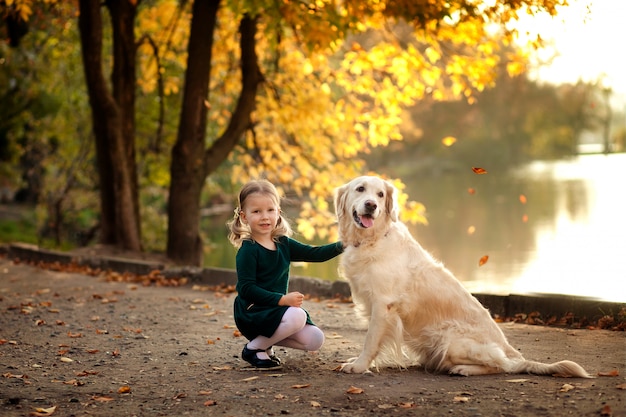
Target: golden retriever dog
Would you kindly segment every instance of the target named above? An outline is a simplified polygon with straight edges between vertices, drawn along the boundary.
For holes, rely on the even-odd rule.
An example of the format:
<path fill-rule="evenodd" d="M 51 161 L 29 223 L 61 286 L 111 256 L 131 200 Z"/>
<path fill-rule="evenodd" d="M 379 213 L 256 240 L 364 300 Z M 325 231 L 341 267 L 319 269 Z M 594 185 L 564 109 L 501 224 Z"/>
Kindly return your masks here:
<path fill-rule="evenodd" d="M 548 364 L 527 360 L 509 344 L 505 336 L 488 311 L 462 285 L 453 274 L 421 247 L 398 217 L 397 191 L 391 183 L 374 176 L 359 177 L 336 189 L 334 201 L 338 222 L 340 240 L 344 243 L 345 250 L 340 260 L 340 272 L 349 282 L 354 303 L 369 323 L 362 353 L 341 366 L 341 371 L 348 373 L 365 373 L 373 366 L 384 365 L 404 366 L 417 363 L 428 371 L 468 376 L 501 373 L 529 373 L 589 378 L 589 374 L 579 365 L 571 361 L 564 361 Z"/>

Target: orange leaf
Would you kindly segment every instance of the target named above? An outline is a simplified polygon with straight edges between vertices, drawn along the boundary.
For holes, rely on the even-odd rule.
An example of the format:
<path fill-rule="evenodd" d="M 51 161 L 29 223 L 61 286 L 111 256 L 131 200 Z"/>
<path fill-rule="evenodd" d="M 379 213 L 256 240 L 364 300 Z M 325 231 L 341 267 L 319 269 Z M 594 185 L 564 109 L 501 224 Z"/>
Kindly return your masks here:
<path fill-rule="evenodd" d="M 526 223 L 527 221 L 528 223 L 528 215 L 526 214 L 525 213 L 522 217 L 522 222 Z"/>
<path fill-rule="evenodd" d="M 485 255 L 481 257 L 479 261 L 479 266 L 486 264 L 489 258 L 489 256 L 487 255 Z"/>
<path fill-rule="evenodd" d="M 604 405 L 600 412 L 600 415 L 603 416 L 612 416 L 612 410 L 610 406 L 608 405 Z"/>
<path fill-rule="evenodd" d="M 204 402 L 204 406 L 213 406 L 217 404 L 218 403 L 214 400 L 208 400 Z"/>
<path fill-rule="evenodd" d="M 468 188 L 468 192 L 470 195 L 474 195 L 476 192 L 477 191 L 473 188 Z"/>
<path fill-rule="evenodd" d="M 126 386 L 122 386 L 118 389 L 118 393 L 122 394 L 125 393 L 130 393 L 131 391 L 131 390 L 130 386 L 124 385 Z"/>
<path fill-rule="evenodd" d="M 520 204 L 525 204 L 527 203 L 527 199 L 525 195 L 521 194 L 520 193 L 519 200 L 522 203 Z"/>
<path fill-rule="evenodd" d="M 467 234 L 470 235 L 474 234 L 476 230 L 475 226 L 469 226 L 467 230 Z"/>
<path fill-rule="evenodd" d="M 351 394 L 361 394 L 365 391 L 361 388 L 359 388 L 354 386 L 350 386 L 350 387 L 346 392 L 346 393 Z"/>
<path fill-rule="evenodd" d="M 616 369 L 615 369 L 608 372 L 598 372 L 598 376 L 602 376 L 615 377 L 619 376 L 619 371 Z"/>
<path fill-rule="evenodd" d="M 488 172 L 484 169 L 479 167 L 472 167 L 473 172 L 477 174 L 485 174 Z"/>

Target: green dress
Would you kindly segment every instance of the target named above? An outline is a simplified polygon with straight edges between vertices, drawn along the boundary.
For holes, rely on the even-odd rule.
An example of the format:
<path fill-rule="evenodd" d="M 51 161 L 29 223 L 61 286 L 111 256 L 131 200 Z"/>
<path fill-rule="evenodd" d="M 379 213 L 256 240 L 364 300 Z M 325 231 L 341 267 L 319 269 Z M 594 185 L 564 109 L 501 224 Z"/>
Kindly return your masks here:
<path fill-rule="evenodd" d="M 319 262 L 326 261 L 342 253 L 343 247 L 341 242 L 326 245 L 316 246 L 307 245 L 287 237 L 281 237 L 276 245 L 277 249 L 273 251 L 251 240 L 244 240 L 236 256 L 237 283 L 236 288 L 238 295 L 234 302 L 234 318 L 238 329 L 249 341 L 260 335 L 271 337 L 279 325 L 288 306 L 278 306 L 279 299 L 288 292 L 290 264 L 292 261 Z M 307 324 L 314 324 L 311 320 L 307 312 Z"/>

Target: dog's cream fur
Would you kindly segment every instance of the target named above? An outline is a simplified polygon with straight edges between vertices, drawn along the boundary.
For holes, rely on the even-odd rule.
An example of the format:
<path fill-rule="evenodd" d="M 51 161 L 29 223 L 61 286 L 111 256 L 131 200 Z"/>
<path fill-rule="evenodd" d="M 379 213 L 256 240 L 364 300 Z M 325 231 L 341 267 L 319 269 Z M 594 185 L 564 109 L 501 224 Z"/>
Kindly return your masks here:
<path fill-rule="evenodd" d="M 429 371 L 463 375 L 475 375 L 499 373 L 513 373 L 554 374 L 564 376 L 591 377 L 582 367 L 570 360 L 547 364 L 527 360 L 509 344 L 503 333 L 490 314 L 443 265 L 432 258 L 411 235 L 399 218 L 395 187 L 389 182 L 373 176 L 358 177 L 337 189 L 335 195 L 335 208 L 338 219 L 340 239 L 346 247 L 340 261 L 340 270 L 350 283 L 353 300 L 370 323 L 361 355 L 343 364 L 341 370 L 348 373 L 364 373 L 375 365 L 405 365 L 416 362 Z"/>

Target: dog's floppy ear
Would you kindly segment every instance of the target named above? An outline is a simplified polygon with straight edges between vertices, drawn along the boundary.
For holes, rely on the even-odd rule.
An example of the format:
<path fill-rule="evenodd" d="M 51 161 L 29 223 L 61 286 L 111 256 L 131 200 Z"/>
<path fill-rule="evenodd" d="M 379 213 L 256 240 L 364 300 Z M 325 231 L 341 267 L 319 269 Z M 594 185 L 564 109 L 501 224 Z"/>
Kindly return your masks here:
<path fill-rule="evenodd" d="M 339 219 L 344 216 L 345 212 L 345 195 L 347 190 L 348 184 L 343 185 L 343 186 L 336 188 L 335 192 L 334 199 L 335 212 L 338 218 Z"/>
<path fill-rule="evenodd" d="M 398 221 L 399 211 L 399 206 L 397 200 L 397 191 L 394 185 L 388 181 L 384 181 L 386 190 L 385 199 L 385 208 L 388 214 L 390 219 L 394 222 Z"/>

